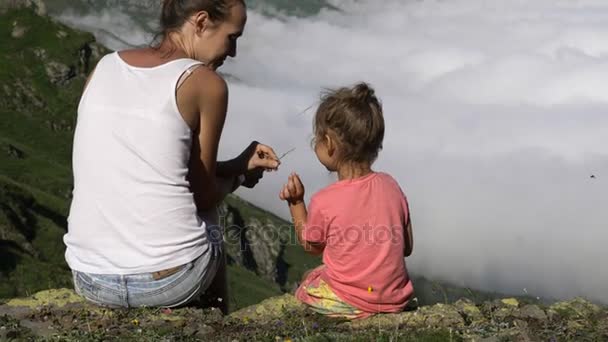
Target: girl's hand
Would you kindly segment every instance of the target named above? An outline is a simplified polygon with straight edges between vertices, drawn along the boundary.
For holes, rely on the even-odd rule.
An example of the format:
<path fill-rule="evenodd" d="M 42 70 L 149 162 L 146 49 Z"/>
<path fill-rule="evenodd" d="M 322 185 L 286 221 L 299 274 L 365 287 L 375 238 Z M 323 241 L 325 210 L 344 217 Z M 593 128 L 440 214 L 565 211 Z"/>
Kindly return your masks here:
<path fill-rule="evenodd" d="M 304 195 L 305 191 L 304 186 L 299 177 L 296 173 L 293 173 L 289 176 L 287 184 L 284 185 L 279 195 L 281 200 L 286 200 L 291 205 L 296 205 L 304 202 Z"/>
<path fill-rule="evenodd" d="M 248 159 L 247 167 L 247 171 L 251 171 L 257 168 L 261 168 L 267 171 L 276 171 L 281 163 L 273 149 L 269 146 L 253 141 L 242 154 Z"/>

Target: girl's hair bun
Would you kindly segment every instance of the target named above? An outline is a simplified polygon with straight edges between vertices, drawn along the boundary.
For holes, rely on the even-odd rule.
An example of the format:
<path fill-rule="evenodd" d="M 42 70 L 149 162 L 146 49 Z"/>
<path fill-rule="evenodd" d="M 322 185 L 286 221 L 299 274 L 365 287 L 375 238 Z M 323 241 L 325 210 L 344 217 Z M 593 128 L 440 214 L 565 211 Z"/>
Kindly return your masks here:
<path fill-rule="evenodd" d="M 364 82 L 363 82 L 356 84 L 352 89 L 352 96 L 357 100 L 364 102 L 368 102 L 375 97 L 375 93 L 374 89 Z"/>
<path fill-rule="evenodd" d="M 321 101 L 314 119 L 313 130 L 316 139 L 322 139 L 325 134 L 333 134 L 340 147 L 340 158 L 341 162 L 351 161 L 372 163 L 377 157 L 382 145 L 385 130 L 382 106 L 373 89 L 368 83 L 360 82 L 351 87 L 343 87 L 333 90 L 329 89 L 322 94 Z"/>

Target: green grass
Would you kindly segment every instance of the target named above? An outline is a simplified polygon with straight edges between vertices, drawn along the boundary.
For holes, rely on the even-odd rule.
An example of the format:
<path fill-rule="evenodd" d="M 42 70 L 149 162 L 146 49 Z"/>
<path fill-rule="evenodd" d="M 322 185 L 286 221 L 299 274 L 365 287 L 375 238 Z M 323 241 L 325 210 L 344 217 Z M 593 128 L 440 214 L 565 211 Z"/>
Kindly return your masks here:
<path fill-rule="evenodd" d="M 234 294 L 229 300 L 230 311 L 234 311 L 261 302 L 263 299 L 282 294 L 277 284 L 261 278 L 254 273 L 250 271 L 237 266 L 229 265 L 228 270 L 229 293 Z"/>

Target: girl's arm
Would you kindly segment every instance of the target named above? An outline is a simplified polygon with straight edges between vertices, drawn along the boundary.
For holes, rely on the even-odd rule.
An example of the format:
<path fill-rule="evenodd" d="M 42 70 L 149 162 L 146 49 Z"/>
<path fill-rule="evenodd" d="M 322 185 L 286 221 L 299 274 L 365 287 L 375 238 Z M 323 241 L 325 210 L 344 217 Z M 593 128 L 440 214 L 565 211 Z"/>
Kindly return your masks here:
<path fill-rule="evenodd" d="M 304 187 L 298 175 L 294 173 L 289 176 L 288 183 L 283 188 L 280 194 L 280 198 L 283 200 L 287 200 L 298 241 L 307 253 L 314 255 L 319 255 L 323 253 L 324 248 L 324 244 L 310 242 L 304 239 L 304 231 L 307 221 L 308 214 L 304 200 Z"/>
<path fill-rule="evenodd" d="M 289 206 L 297 237 L 299 242 L 306 252 L 312 255 L 319 255 L 323 253 L 324 248 L 324 244 L 319 243 L 315 243 L 308 241 L 303 238 L 303 231 L 306 224 L 307 216 L 307 211 L 305 203 L 302 201 L 301 203 L 293 204 L 290 203 Z"/>
<path fill-rule="evenodd" d="M 408 217 L 408 221 L 405 227 L 404 228 L 404 243 L 405 241 L 404 248 L 404 256 L 407 257 L 411 255 L 413 250 L 413 234 L 412 229 L 411 218 L 409 214 Z"/>

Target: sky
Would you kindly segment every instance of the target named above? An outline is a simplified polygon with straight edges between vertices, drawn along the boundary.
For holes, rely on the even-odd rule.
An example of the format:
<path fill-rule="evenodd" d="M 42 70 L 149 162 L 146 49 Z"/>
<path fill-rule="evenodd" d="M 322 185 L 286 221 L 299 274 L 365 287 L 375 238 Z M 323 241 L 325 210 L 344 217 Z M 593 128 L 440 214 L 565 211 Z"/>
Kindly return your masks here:
<path fill-rule="evenodd" d="M 254 190 L 239 190 L 236 194 L 287 219 L 287 205 L 278 199 L 278 191 L 291 172 L 298 172 L 304 182 L 307 197 L 336 180 L 317 160 L 310 146 L 313 114 L 321 90 L 366 81 L 374 87 L 383 104 L 386 126 L 384 148 L 373 168 L 389 173 L 400 183 L 410 203 L 414 234 L 414 254 L 406 260 L 410 272 L 433 279 L 452 282 L 456 285 L 543 298 L 568 298 L 580 296 L 608 304 L 608 269 L 603 264 L 608 255 L 608 149 L 608 2 L 593 0 L 565 1 L 479 0 L 430 1 L 366 0 L 358 1 L 332 1 L 341 11 L 325 10 L 316 15 L 303 18 L 281 16 L 272 18 L 250 11 L 245 35 L 240 39 L 237 58 L 228 61 L 221 70 L 229 75 L 230 98 L 229 111 L 220 147 L 221 158 L 234 157 L 254 139 L 270 145 L 280 154 L 296 148 L 284 158 L 279 172 L 268 173 Z M 119 40 L 100 35 L 101 40 L 116 50 L 125 47 L 123 42 L 146 43 L 148 38 L 130 18 L 108 11 L 88 16 L 61 15 L 61 19 L 75 26 L 115 33 Z"/>

